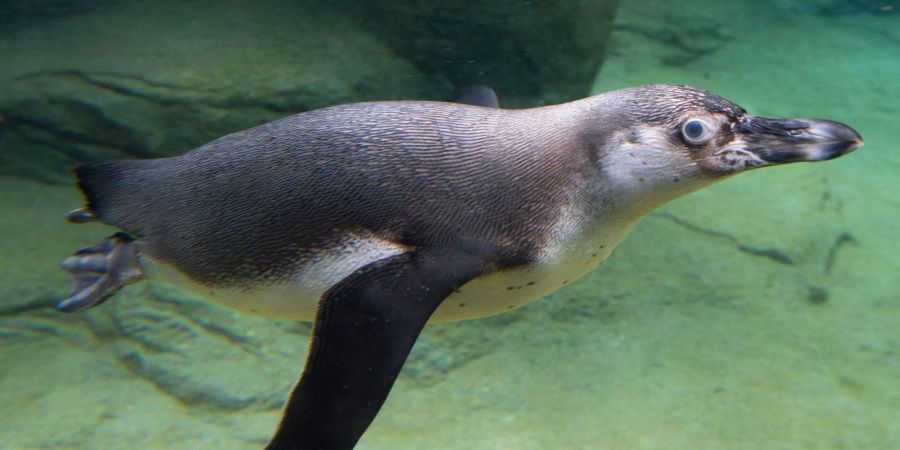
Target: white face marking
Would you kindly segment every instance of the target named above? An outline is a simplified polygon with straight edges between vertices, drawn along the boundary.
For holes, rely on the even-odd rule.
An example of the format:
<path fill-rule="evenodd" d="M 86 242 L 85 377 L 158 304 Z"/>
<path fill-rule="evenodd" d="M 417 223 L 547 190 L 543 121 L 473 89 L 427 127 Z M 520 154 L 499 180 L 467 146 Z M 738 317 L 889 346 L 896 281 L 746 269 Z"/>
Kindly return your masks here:
<path fill-rule="evenodd" d="M 598 161 L 606 176 L 604 189 L 609 199 L 618 203 L 624 209 L 630 209 L 635 214 L 641 215 L 673 199 L 707 185 L 713 181 L 707 176 L 688 152 L 692 150 L 674 146 L 666 130 L 652 127 L 645 127 L 628 130 L 615 137 L 612 145 L 607 146 L 608 153 L 600 155 Z M 634 135 L 628 140 L 629 133 Z"/>
<path fill-rule="evenodd" d="M 671 182 L 673 175 L 692 171 L 697 164 L 689 156 L 678 151 L 672 151 L 667 135 L 663 130 L 655 128 L 642 128 L 633 131 L 637 138 L 631 142 L 622 137 L 620 145 L 616 146 L 615 150 L 603 156 L 600 160 L 600 164 L 612 183 L 616 186 L 616 190 L 631 192 L 651 189 L 660 184 Z"/>

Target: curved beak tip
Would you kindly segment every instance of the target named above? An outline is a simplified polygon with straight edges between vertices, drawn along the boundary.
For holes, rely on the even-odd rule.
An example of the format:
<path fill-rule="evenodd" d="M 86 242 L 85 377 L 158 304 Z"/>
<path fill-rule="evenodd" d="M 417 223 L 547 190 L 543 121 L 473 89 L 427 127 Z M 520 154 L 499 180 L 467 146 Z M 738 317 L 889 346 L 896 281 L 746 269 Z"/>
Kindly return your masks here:
<path fill-rule="evenodd" d="M 857 131 L 843 123 L 824 119 L 777 119 L 753 116 L 746 128 L 750 133 L 755 144 L 754 152 L 764 161 L 775 164 L 804 161 L 809 162 L 828 160 L 845 155 L 863 146 L 863 139 Z"/>
<path fill-rule="evenodd" d="M 834 149 L 834 154 L 830 159 L 845 155 L 858 149 L 864 145 L 864 141 L 861 135 L 854 129 L 846 125 L 836 122 L 831 122 L 829 125 L 829 132 L 819 136 L 821 139 L 819 146 L 826 148 L 830 147 Z"/>

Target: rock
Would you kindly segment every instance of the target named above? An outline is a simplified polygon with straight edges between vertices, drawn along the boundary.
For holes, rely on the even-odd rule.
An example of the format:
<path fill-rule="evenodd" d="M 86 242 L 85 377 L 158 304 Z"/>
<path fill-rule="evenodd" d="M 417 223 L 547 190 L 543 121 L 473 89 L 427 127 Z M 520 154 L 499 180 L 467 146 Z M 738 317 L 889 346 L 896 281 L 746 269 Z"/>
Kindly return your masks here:
<path fill-rule="evenodd" d="M 78 2 L 70 0 L 4 0 L 0 5 L 0 24 L 12 23 L 22 21 L 28 21 L 38 19 L 52 18 L 89 12 L 102 7 L 108 7 L 114 5 L 114 0 L 96 0 L 89 2 Z"/>
<path fill-rule="evenodd" d="M 302 367 L 308 342 L 308 324 L 277 321 L 241 314 L 167 285 L 148 282 L 125 289 L 101 308 L 94 309 L 87 317 L 91 328 L 95 335 L 112 343 L 116 354 L 124 365 L 165 392 L 185 403 L 209 408 L 229 410 L 248 408 L 260 410 L 280 408 Z"/>
<path fill-rule="evenodd" d="M 249 409 L 263 410 L 280 408 L 300 374 L 306 355 L 311 325 L 307 322 L 279 321 L 243 314 L 163 283 L 144 282 L 124 289 L 108 302 L 84 315 L 94 335 L 99 339 L 110 342 L 121 363 L 165 392 L 187 404 L 222 410 Z M 417 343 L 401 375 L 410 378 L 419 386 L 431 386 L 445 379 L 448 372 L 490 352 L 510 321 L 508 317 L 443 326 L 429 326 Z M 27 333 L 48 332 L 34 329 L 42 323 L 31 321 Z M 0 334 L 17 330 L 0 327 Z"/>
<path fill-rule="evenodd" d="M 499 341 L 503 339 L 508 325 L 516 321 L 518 316 L 509 313 L 479 320 L 458 322 L 447 324 L 435 324 L 427 326 L 421 334 L 401 372 L 401 376 L 410 378 L 420 387 L 432 386 L 444 380 L 449 372 L 493 351 Z"/>
<path fill-rule="evenodd" d="M 68 172 L 77 162 L 114 158 L 176 155 L 223 135 L 296 112 L 338 103 L 371 99 L 423 98 L 427 80 L 417 69 L 343 16 L 302 2 L 252 1 L 226 1 L 166 2 L 164 9 L 153 3 L 127 2 L 118 7 L 30 22 L 21 21 L 4 29 L 0 43 L 0 59 L 11 62 L 0 75 L 5 94 L 0 99 L 0 173 L 27 175 L 49 181 L 70 181 Z"/>
<path fill-rule="evenodd" d="M 488 2 L 473 2 L 464 0 L 418 1 L 386 0 L 360 8 L 353 1 L 343 0 L 337 2 L 356 15 L 364 26 L 427 74 L 444 79 L 444 97 L 449 96 L 452 87 L 475 84 L 491 85 L 499 94 L 501 106 L 533 106 L 540 103 L 552 104 L 586 96 L 602 60 L 618 0 L 534 2 L 508 0 Z"/>
<path fill-rule="evenodd" d="M 794 13 L 813 13 L 825 16 L 833 16 L 851 14 L 867 13 L 880 15 L 895 14 L 900 10 L 900 3 L 896 0 L 779 0 L 768 0 L 774 7 Z"/>
<path fill-rule="evenodd" d="M 51 306 L 67 296 L 74 279 L 59 267 L 60 260 L 76 250 L 98 240 L 102 235 L 112 233 L 112 227 L 91 226 L 79 227 L 66 223 L 64 216 L 65 212 L 79 206 L 83 201 L 73 188 L 52 186 L 32 180 L 13 177 L 0 177 L 0 203 L 7 213 L 0 216 L 0 229 L 3 237 L 0 242 L 0 316 L 43 310 L 59 315 Z"/>

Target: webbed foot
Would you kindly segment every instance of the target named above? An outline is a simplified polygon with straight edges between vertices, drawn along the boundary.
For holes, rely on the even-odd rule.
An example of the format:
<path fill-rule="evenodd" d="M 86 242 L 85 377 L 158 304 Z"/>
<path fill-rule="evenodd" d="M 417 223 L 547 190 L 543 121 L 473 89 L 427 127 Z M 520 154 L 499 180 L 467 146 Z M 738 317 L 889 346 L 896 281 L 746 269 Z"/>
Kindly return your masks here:
<path fill-rule="evenodd" d="M 61 267 L 71 273 L 75 279 L 72 292 L 69 297 L 56 305 L 57 309 L 66 312 L 72 312 L 99 305 L 124 286 L 139 281 L 145 277 L 139 262 L 139 245 L 127 234 L 120 232 L 111 236 L 98 245 L 81 249 L 61 262 Z"/>

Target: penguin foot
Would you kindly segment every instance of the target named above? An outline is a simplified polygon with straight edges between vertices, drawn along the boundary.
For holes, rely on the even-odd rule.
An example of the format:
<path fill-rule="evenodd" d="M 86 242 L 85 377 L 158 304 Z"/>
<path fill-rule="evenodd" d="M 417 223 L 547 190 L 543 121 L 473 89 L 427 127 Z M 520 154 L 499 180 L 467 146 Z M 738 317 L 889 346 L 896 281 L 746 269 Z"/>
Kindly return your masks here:
<path fill-rule="evenodd" d="M 101 304 L 125 285 L 139 281 L 145 277 L 139 262 L 139 247 L 132 237 L 120 231 L 97 245 L 79 250 L 72 256 L 64 259 L 61 263 L 61 267 L 74 275 L 75 281 L 70 296 L 55 306 L 58 309 L 65 312 L 73 312 Z"/>

